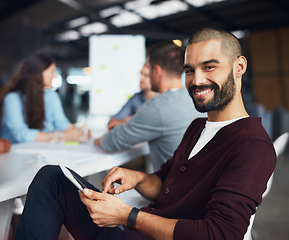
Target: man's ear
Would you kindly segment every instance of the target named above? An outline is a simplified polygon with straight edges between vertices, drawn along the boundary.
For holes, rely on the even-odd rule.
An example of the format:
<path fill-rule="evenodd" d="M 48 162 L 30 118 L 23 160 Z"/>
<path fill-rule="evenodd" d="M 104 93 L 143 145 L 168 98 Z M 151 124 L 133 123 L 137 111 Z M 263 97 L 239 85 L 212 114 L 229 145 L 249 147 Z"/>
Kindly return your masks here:
<path fill-rule="evenodd" d="M 156 76 L 160 76 L 161 75 L 163 70 L 160 65 L 157 65 L 157 63 L 154 67 L 154 69 Z"/>
<path fill-rule="evenodd" d="M 246 72 L 247 66 L 247 61 L 245 57 L 244 56 L 240 56 L 235 62 L 235 69 L 236 77 L 240 77 Z"/>

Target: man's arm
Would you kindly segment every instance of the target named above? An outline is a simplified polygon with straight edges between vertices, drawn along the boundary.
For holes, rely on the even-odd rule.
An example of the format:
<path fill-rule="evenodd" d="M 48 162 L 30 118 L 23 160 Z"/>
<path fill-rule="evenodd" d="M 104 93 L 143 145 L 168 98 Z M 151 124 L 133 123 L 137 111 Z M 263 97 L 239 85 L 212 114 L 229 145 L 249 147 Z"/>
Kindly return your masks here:
<path fill-rule="evenodd" d="M 99 193 L 88 189 L 84 189 L 83 193 L 79 191 L 79 193 L 81 200 L 86 206 L 94 223 L 101 227 L 115 227 L 121 225 L 127 225 L 128 216 L 132 208 L 124 203 L 118 198 L 112 195 L 104 193 Z M 155 239 L 163 240 L 164 239 L 172 240 L 175 226 L 178 220 L 176 219 L 169 219 L 161 217 L 151 214 L 140 211 L 137 216 L 135 228 L 138 230 Z"/>
<path fill-rule="evenodd" d="M 174 229 L 178 219 L 170 219 L 162 217 L 148 213 L 140 211 L 137 216 L 137 219 L 135 228 L 140 231 L 153 238 L 153 239 L 160 240 L 166 239 L 167 240 L 173 240 Z"/>
<path fill-rule="evenodd" d="M 125 124 L 119 125 L 108 132 L 101 138 L 101 142 L 98 141 L 103 149 L 109 152 L 112 152 L 126 149 L 138 143 L 143 142 L 150 141 L 159 137 L 163 134 L 164 129 L 163 124 L 163 120 L 161 114 L 161 109 L 157 106 L 151 100 L 141 106 L 134 116 L 127 122 Z"/>
<path fill-rule="evenodd" d="M 153 200 L 158 196 L 162 186 L 162 181 L 157 175 L 153 174 L 148 174 L 141 172 L 118 167 L 113 167 L 108 173 L 105 177 L 102 182 L 103 188 L 103 192 L 107 192 L 111 194 L 119 194 L 123 192 L 134 188 L 144 197 Z M 121 184 L 115 188 L 113 184 L 115 182 Z"/>
<path fill-rule="evenodd" d="M 135 94 L 125 103 L 125 104 L 120 111 L 116 114 L 111 117 L 121 120 L 123 120 L 128 116 L 133 116 L 137 110 L 146 100 L 144 94 L 145 93 L 140 92 Z"/>
<path fill-rule="evenodd" d="M 116 167 L 111 169 L 102 182 L 103 186 L 103 193 L 99 193 L 88 189 L 84 189 L 83 193 L 79 192 L 81 200 L 86 206 L 94 223 L 101 227 L 115 227 L 119 225 L 127 225 L 128 216 L 132 208 L 124 203 L 118 198 L 110 194 L 118 194 L 130 189 L 134 188 L 142 194 L 145 198 L 155 199 L 158 195 L 161 189 L 162 183 L 161 179 L 156 174 L 148 174 L 132 170 Z M 137 217 L 135 228 L 138 230 L 155 239 L 173 239 L 174 227 L 178 220 L 176 219 L 168 219 L 140 211 Z M 115 188 L 113 184 L 115 182 L 122 184 Z"/>
<path fill-rule="evenodd" d="M 126 117 L 122 120 L 115 118 L 111 118 L 108 124 L 108 131 L 112 130 L 115 126 L 126 123 L 128 121 L 131 119 L 131 116 L 128 116 Z"/>

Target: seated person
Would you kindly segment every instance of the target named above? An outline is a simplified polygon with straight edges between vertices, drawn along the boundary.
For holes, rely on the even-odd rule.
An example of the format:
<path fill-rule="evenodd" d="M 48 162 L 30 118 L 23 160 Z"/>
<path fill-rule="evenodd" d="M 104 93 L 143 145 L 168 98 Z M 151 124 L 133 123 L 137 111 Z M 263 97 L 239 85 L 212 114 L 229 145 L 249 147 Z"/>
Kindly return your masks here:
<path fill-rule="evenodd" d="M 192 120 L 202 115 L 195 108 L 191 106 L 191 101 L 184 88 L 181 79 L 183 70 L 184 50 L 171 42 L 161 42 L 150 46 L 147 51 L 147 62 L 146 64 L 149 68 L 152 90 L 160 93 L 149 101 L 145 102 L 128 122 L 117 126 L 103 136 L 95 140 L 94 143 L 101 146 L 105 151 L 112 152 L 125 149 L 142 142 L 148 142 L 150 153 L 150 159 L 153 171 L 159 169 L 162 163 L 166 162 L 173 154 L 179 144 L 186 129 Z"/>
<path fill-rule="evenodd" d="M 147 240 L 151 239 L 166 240 L 212 239 L 217 240 L 242 240 L 249 224 L 250 218 L 262 200 L 262 196 L 276 163 L 276 156 L 272 141 L 262 126 L 260 118 L 250 118 L 244 107 L 241 92 L 242 75 L 246 72 L 247 63 L 246 58 L 242 55 L 239 41 L 231 34 L 220 30 L 206 29 L 195 34 L 189 41 L 186 51 L 184 70 L 186 75 L 186 87 L 196 107 L 199 111 L 208 113 L 208 118 L 195 119 L 188 128 L 175 154 L 159 170 L 152 174 L 116 167 L 112 168 L 104 179 L 102 192 L 97 192 L 95 188 L 87 183 L 88 188 L 81 192 L 64 176 L 58 166 L 46 166 L 39 171 L 30 186 L 25 207 L 17 230 L 16 239 L 39 239 L 44 240 L 56 239 L 63 223 L 76 240 L 80 239 Z M 153 200 L 152 204 L 140 210 L 127 205 L 114 195 L 132 189 L 133 187 L 145 197 Z M 113 182 L 119 182 L 120 186 L 114 187 Z M 127 226 L 123 232 L 119 225 Z"/>
<path fill-rule="evenodd" d="M 64 113 L 61 101 L 57 92 L 52 89 L 52 80 L 55 76 L 55 70 L 56 66 L 53 60 L 49 57 L 41 53 L 32 55 L 23 60 L 18 69 L 6 86 L 3 89 L 0 95 L 1 132 L 1 137 L 7 139 L 12 143 L 59 140 L 74 141 L 79 141 L 83 139 L 83 129 L 77 128 L 72 124 L 68 120 Z"/>
<path fill-rule="evenodd" d="M 116 126 L 120 124 L 122 124 L 126 122 L 135 114 L 137 110 L 141 105 L 147 101 L 148 101 L 154 97 L 157 93 L 151 90 L 151 86 L 148 66 L 145 63 L 140 73 L 140 84 L 141 92 L 139 92 L 132 96 L 128 101 L 117 114 L 113 115 L 108 124 L 108 130 L 110 130 Z"/>

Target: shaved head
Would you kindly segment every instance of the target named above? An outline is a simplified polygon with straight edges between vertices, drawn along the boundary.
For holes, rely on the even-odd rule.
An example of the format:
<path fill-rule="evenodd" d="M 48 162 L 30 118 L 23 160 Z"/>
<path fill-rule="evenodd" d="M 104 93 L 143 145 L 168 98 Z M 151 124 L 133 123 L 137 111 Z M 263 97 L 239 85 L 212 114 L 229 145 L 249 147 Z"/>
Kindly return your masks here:
<path fill-rule="evenodd" d="M 211 40 L 220 40 L 221 42 L 221 50 L 224 55 L 228 56 L 231 61 L 235 61 L 238 57 L 242 55 L 241 47 L 239 42 L 237 38 L 232 34 L 224 31 L 223 30 L 209 29 L 203 29 L 195 34 L 189 39 L 188 44 L 189 45 L 194 43 L 198 43 Z"/>

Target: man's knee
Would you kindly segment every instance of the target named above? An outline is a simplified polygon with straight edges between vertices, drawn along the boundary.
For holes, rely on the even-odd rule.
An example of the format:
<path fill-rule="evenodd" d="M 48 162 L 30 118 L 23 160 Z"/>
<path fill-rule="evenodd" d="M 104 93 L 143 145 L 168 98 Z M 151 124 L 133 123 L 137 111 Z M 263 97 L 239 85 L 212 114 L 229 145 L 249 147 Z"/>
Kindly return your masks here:
<path fill-rule="evenodd" d="M 46 188 L 49 186 L 55 185 L 55 181 L 56 183 L 60 177 L 63 175 L 59 167 L 60 166 L 52 165 L 46 165 L 40 169 L 35 176 L 31 184 L 29 189 L 37 190 Z"/>
<path fill-rule="evenodd" d="M 54 165 L 46 165 L 40 169 L 37 174 L 36 173 L 35 179 L 39 179 L 39 178 L 45 181 L 54 178 L 59 178 L 57 177 L 62 176 L 62 173 L 59 167 L 60 166 Z"/>
<path fill-rule="evenodd" d="M 60 170 L 59 166 L 57 165 L 46 165 L 42 167 L 38 172 L 39 174 L 46 175 L 50 175 L 59 174 Z"/>

